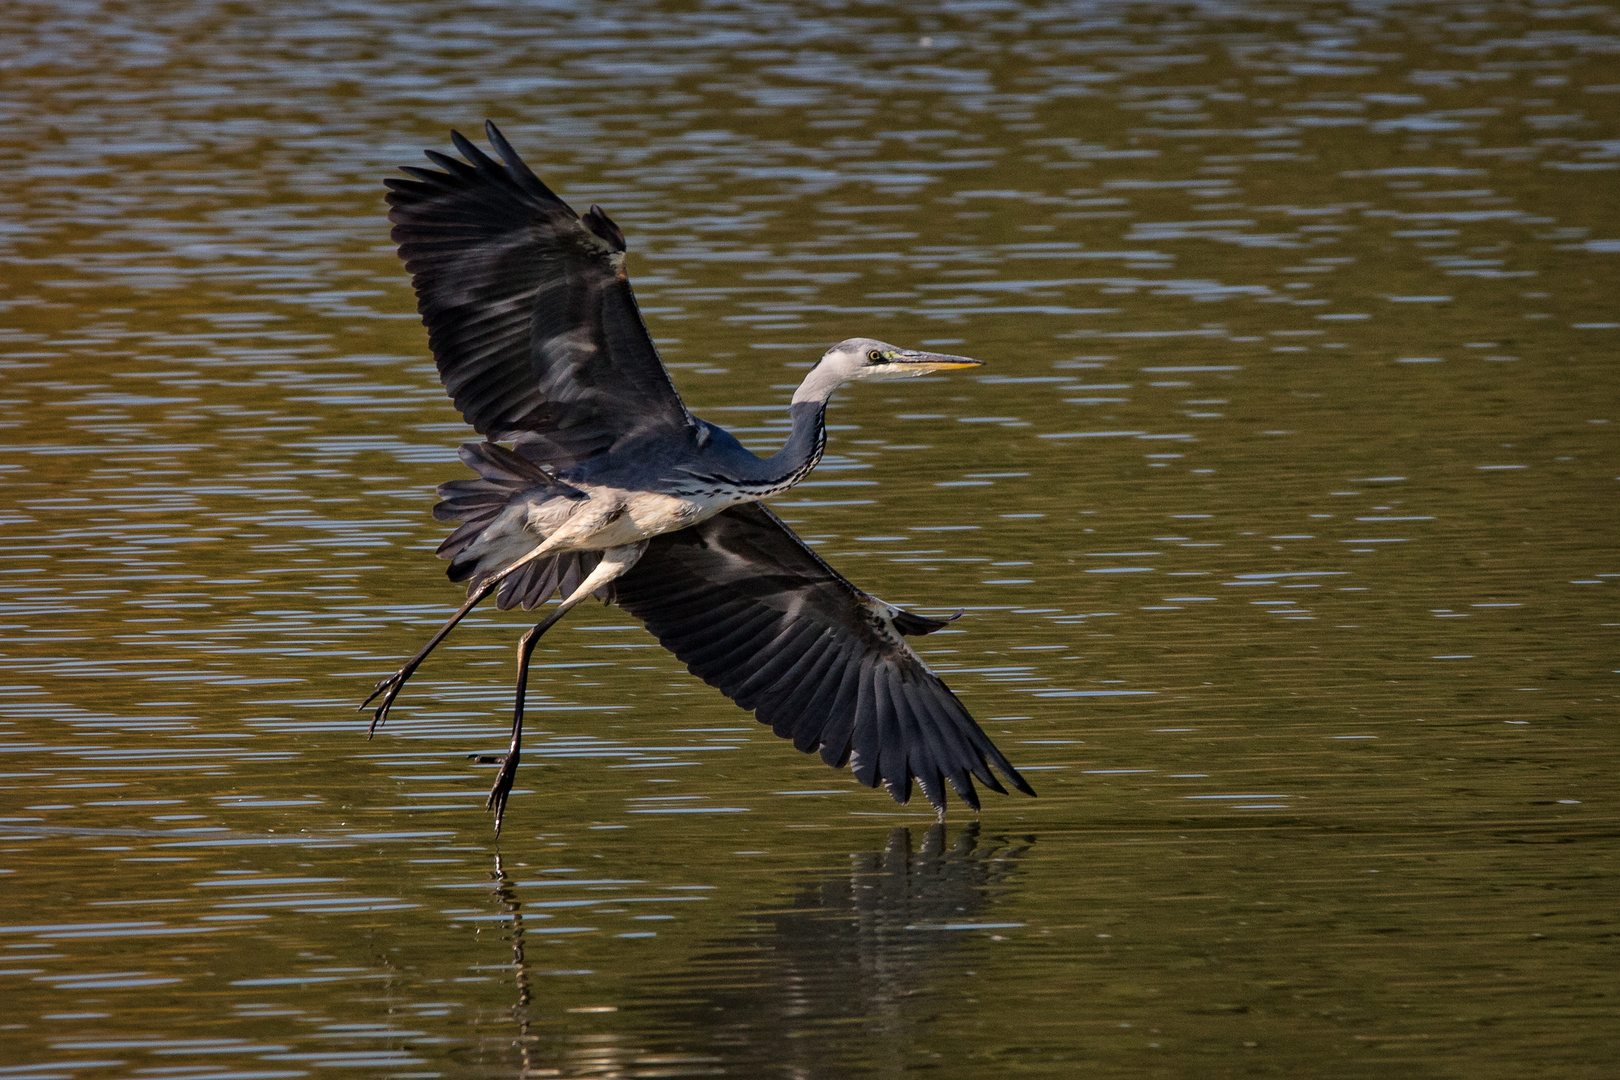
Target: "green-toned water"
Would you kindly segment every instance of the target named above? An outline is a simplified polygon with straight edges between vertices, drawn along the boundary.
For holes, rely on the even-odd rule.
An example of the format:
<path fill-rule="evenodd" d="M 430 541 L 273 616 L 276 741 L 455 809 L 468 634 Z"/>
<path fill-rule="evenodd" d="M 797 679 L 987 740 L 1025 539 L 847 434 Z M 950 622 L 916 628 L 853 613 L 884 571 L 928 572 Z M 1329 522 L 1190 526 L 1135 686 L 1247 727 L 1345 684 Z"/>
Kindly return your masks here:
<path fill-rule="evenodd" d="M 874 5 L 9 3 L 0 20 L 0 824 L 0 1076 L 40 1080 L 615 1076 L 1606 1077 L 1620 1054 L 1617 489 L 1620 485 L 1620 9 L 1612 4 L 1139 3 Z M 446 530 L 428 512 L 468 431 L 439 388 L 383 216 L 380 179 L 490 117 L 576 207 L 598 202 L 625 228 L 642 309 L 691 408 L 766 452 L 785 435 L 789 392 L 826 345 L 855 333 L 985 358 L 981 372 L 841 392 L 821 468 L 773 507 L 855 582 L 897 604 L 966 617 L 917 645 L 1040 791 L 934 821 L 794 751 L 693 677 L 616 608 L 583 607 L 543 642 L 532 679 L 528 752 L 498 847 L 481 806 L 505 732 L 521 613 L 476 615 L 434 656 L 371 743 L 355 707 L 459 602 L 432 553 Z"/>

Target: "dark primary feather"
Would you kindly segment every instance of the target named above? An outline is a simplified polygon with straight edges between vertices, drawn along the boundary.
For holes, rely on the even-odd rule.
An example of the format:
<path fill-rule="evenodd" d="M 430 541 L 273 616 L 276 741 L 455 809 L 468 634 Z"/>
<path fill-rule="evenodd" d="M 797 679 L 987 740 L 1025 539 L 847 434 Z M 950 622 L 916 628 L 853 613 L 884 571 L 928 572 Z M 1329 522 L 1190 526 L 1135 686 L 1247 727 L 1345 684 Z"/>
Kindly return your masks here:
<path fill-rule="evenodd" d="M 427 156 L 439 169 L 406 168 L 411 179 L 388 179 L 392 235 L 411 274 L 439 373 L 456 406 L 475 430 L 491 439 L 518 439 L 535 459 L 564 467 L 630 441 L 651 437 L 686 443 L 695 437 L 694 422 L 677 395 L 643 323 L 623 267 L 624 238 L 618 228 L 595 206 L 582 219 L 528 169 L 492 123 L 485 130 L 504 163 L 495 161 L 458 133 L 451 136 L 464 161 L 430 151 Z"/>
<path fill-rule="evenodd" d="M 699 525 L 655 538 L 637 564 L 609 587 L 612 601 L 638 618 L 695 673 L 805 751 L 820 749 L 823 759 L 837 767 L 853 757 L 855 776 L 870 787 L 882 781 L 898 801 L 906 802 L 915 776 L 932 805 L 944 806 L 945 781 L 974 809 L 979 806 L 973 778 L 996 791 L 1005 790 L 988 768 L 993 764 L 1020 792 L 1035 793 L 977 725 L 958 700 L 905 643 L 901 631 L 930 632 L 946 623 L 896 610 L 857 590 L 760 504 L 737 504 Z"/>

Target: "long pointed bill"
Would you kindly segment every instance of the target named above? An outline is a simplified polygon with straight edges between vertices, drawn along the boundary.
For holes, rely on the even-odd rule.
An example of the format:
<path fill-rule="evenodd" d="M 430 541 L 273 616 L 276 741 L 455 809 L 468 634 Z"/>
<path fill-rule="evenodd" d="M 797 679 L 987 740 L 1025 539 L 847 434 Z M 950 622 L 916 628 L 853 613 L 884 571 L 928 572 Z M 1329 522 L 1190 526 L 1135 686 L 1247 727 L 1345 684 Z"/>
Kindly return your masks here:
<path fill-rule="evenodd" d="M 965 357 L 915 350 L 894 350 L 889 359 L 890 363 L 909 372 L 920 374 L 928 372 L 961 369 L 982 366 L 984 362 Z"/>

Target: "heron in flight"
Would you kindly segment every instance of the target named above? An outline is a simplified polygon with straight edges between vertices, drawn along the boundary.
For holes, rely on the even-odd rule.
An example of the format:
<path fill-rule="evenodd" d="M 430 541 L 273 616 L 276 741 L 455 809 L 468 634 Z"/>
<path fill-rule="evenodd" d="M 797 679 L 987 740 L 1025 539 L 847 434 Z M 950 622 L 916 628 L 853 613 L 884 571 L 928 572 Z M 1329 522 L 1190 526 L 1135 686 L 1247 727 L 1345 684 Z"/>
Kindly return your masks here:
<path fill-rule="evenodd" d="M 902 610 L 858 589 L 818 556 L 759 500 L 783 493 L 811 473 L 826 447 L 825 410 L 834 391 L 846 382 L 884 381 L 979 365 L 979 361 L 853 337 L 828 349 L 791 397 L 791 434 L 777 454 L 759 458 L 725 430 L 692 415 L 677 394 L 643 322 L 625 272 L 625 236 L 598 206 L 579 216 L 532 172 L 492 123 L 485 125 L 498 162 L 455 131 L 451 139 L 464 160 L 427 150 L 435 169 L 403 167 L 410 179 L 388 178 L 391 233 L 412 280 L 438 372 L 456 407 L 484 441 L 462 445 L 459 457 L 479 476 L 440 485 L 435 518 L 461 523 L 438 548 L 452 581 L 467 583 L 467 600 L 411 659 L 375 687 L 372 734 L 423 660 L 477 604 L 494 594 L 498 609 L 534 609 L 560 593 L 562 601 L 520 638 L 511 737 L 487 802 L 498 831 L 519 763 L 526 682 L 531 656 L 542 634 L 592 593 L 632 614 L 694 673 L 796 745 L 873 787 L 880 781 L 900 804 L 910 800 L 913 779 L 942 816 L 948 783 L 971 808 L 980 808 L 974 780 L 1005 794 L 990 766 L 1026 795 L 1035 794 L 952 693 L 907 644 L 904 637 L 937 631 L 949 622 Z"/>

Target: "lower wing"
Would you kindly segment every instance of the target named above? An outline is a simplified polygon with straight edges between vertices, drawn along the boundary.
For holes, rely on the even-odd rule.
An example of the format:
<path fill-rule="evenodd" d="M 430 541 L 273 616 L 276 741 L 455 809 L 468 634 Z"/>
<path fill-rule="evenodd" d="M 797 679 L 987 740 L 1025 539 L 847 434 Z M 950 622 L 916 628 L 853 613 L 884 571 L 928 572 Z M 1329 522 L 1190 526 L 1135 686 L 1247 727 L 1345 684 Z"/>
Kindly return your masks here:
<path fill-rule="evenodd" d="M 931 804 L 944 808 L 946 780 L 974 810 L 980 807 L 973 779 L 998 792 L 1006 791 L 988 768 L 992 764 L 1020 792 L 1036 794 L 978 726 L 957 698 L 906 643 L 903 634 L 927 633 L 946 624 L 902 611 L 858 590 L 760 504 L 737 504 L 699 525 L 654 539 L 636 566 L 610 586 L 610 599 L 639 619 L 691 670 L 807 753 L 816 750 L 834 768 L 850 760 L 855 777 L 869 787 L 881 780 L 899 803 L 908 802 L 914 777 Z"/>

